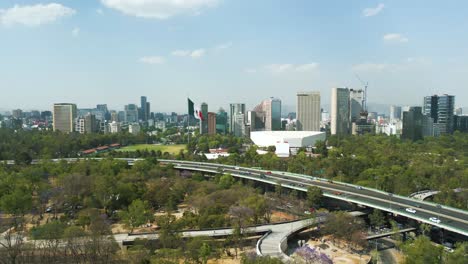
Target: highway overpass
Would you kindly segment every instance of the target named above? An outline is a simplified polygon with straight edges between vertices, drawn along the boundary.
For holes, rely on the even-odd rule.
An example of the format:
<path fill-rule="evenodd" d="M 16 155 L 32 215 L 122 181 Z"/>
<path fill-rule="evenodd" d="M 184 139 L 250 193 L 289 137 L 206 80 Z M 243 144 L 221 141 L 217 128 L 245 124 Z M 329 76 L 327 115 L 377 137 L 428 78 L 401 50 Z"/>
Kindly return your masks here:
<path fill-rule="evenodd" d="M 418 200 L 366 187 L 359 186 L 301 174 L 277 171 L 271 171 L 219 164 L 211 163 L 174 160 L 166 160 L 160 159 L 159 162 L 166 164 L 172 164 L 175 169 L 183 170 L 196 171 L 208 173 L 217 173 L 230 174 L 235 177 L 261 182 L 272 185 L 280 184 L 284 188 L 306 192 L 309 186 L 315 186 L 323 190 L 324 196 L 336 199 L 366 206 L 409 218 L 457 233 L 468 237 L 468 212 L 466 211 L 442 205 Z M 430 220 L 431 217 L 437 217 L 441 221 L 438 223 Z M 405 210 L 409 207 L 417 211 L 414 214 Z"/>

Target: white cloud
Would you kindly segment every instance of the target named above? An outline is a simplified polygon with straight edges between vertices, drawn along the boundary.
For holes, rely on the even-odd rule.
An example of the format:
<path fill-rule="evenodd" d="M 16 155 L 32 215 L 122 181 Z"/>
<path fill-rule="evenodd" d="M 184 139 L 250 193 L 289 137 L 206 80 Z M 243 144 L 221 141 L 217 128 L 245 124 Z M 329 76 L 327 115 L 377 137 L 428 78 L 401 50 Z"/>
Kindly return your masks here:
<path fill-rule="evenodd" d="M 176 50 L 171 53 L 174 56 L 184 57 L 189 55 L 191 52 L 188 50 Z"/>
<path fill-rule="evenodd" d="M 358 64 L 352 66 L 352 71 L 357 72 L 379 73 L 388 72 L 405 71 L 409 70 L 420 69 L 423 67 L 427 67 L 432 65 L 431 59 L 424 57 L 409 57 L 400 62 L 394 63 L 373 63 L 369 62 Z"/>
<path fill-rule="evenodd" d="M 127 15 L 131 15 L 133 16 L 147 18 L 166 19 L 179 14 L 186 14 L 199 15 L 203 9 L 213 7 L 215 7 L 221 0 L 101 0 L 101 3 L 105 6 L 119 11 Z"/>
<path fill-rule="evenodd" d="M 0 9 L 0 24 L 7 26 L 11 26 L 17 24 L 34 27 L 44 24 L 52 23 L 59 19 L 63 17 L 74 15 L 76 11 L 68 7 L 55 3 L 51 3 L 47 4 L 25 5 L 16 5 L 8 9 Z"/>
<path fill-rule="evenodd" d="M 72 30 L 72 36 L 74 37 L 78 37 L 80 32 L 80 28 L 76 27 Z"/>
<path fill-rule="evenodd" d="M 391 64 L 379 63 L 363 63 L 361 64 L 357 64 L 352 66 L 352 70 L 356 72 L 381 72 L 385 70 L 389 69 L 393 67 Z"/>
<path fill-rule="evenodd" d="M 385 5 L 382 3 L 380 3 L 377 7 L 373 8 L 365 8 L 362 13 L 363 15 L 363 16 L 367 17 L 374 16 L 378 14 L 384 9 Z"/>
<path fill-rule="evenodd" d="M 310 64 L 305 64 L 296 66 L 295 70 L 299 72 L 307 72 L 312 71 L 318 68 L 318 63 L 308 63 Z"/>
<path fill-rule="evenodd" d="M 409 41 L 409 39 L 402 35 L 397 33 L 390 33 L 383 36 L 383 40 L 390 43 L 405 43 Z"/>
<path fill-rule="evenodd" d="M 268 71 L 272 73 L 296 72 L 309 72 L 318 69 L 319 64 L 317 63 L 309 63 L 307 64 L 270 64 L 265 66 L 264 68 Z"/>
<path fill-rule="evenodd" d="M 215 47 L 215 50 L 219 51 L 227 49 L 231 47 L 233 43 L 231 42 L 227 42 L 222 44 L 221 44 Z"/>
<path fill-rule="evenodd" d="M 203 49 L 198 49 L 193 51 L 192 51 L 190 55 L 190 57 L 195 58 L 199 58 L 205 55 L 206 51 Z"/>
<path fill-rule="evenodd" d="M 165 61 L 163 57 L 157 56 L 147 56 L 139 59 L 140 62 L 142 63 L 154 65 L 155 64 L 163 64 Z"/>
<path fill-rule="evenodd" d="M 172 52 L 171 51 L 171 55 L 181 57 L 186 57 L 199 58 L 205 55 L 206 52 L 205 49 L 197 49 L 195 50 L 176 50 Z"/>

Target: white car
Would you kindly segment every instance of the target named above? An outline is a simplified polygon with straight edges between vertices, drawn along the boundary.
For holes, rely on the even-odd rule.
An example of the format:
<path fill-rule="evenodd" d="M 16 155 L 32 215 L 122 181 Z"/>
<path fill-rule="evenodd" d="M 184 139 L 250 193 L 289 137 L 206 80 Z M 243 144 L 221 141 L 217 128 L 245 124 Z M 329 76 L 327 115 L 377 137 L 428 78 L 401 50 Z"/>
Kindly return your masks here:
<path fill-rule="evenodd" d="M 412 208 L 406 208 L 406 210 L 407 212 L 415 214 L 416 212 L 416 210 Z"/>
<path fill-rule="evenodd" d="M 429 220 L 436 223 L 440 223 L 442 221 L 436 217 L 430 217 Z"/>

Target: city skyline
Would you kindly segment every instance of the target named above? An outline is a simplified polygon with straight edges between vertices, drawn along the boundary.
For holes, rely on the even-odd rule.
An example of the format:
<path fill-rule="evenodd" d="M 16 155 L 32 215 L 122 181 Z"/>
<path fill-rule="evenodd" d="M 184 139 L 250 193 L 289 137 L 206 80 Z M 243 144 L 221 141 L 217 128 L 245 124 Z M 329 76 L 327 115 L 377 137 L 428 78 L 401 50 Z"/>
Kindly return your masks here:
<path fill-rule="evenodd" d="M 181 6 L 170 5 L 170 1 L 147 1 L 147 5 L 125 4 L 133 1 L 6 0 L 0 3 L 0 32 L 2 42 L 0 70 L 4 73 L 0 81 L 1 92 L 8 95 L 0 97 L 0 110 L 23 109 L 50 110 L 53 103 L 62 102 L 76 103 L 80 107 L 92 107 L 100 103 L 107 103 L 110 109 L 120 109 L 128 103 L 138 104 L 138 95 L 143 94 L 152 99 L 151 109 L 158 112 L 185 112 L 185 101 L 188 96 L 199 102 L 207 102 L 212 110 L 222 107 L 226 109 L 230 102 L 245 102 L 247 109 L 252 109 L 258 101 L 272 96 L 281 98 L 283 105 L 294 108 L 297 91 L 320 91 L 323 102 L 330 102 L 332 87 L 364 88 L 354 74 L 369 82 L 368 98 L 371 103 L 403 105 L 421 105 L 421 94 L 456 94 L 458 107 L 467 107 L 468 90 L 462 86 L 468 81 L 468 38 L 463 33 L 468 24 L 464 11 L 468 3 L 447 4 L 434 1 L 362 1 L 358 3 L 298 1 L 294 4 L 277 1 L 258 1 L 206 0 L 193 2 L 187 1 Z"/>

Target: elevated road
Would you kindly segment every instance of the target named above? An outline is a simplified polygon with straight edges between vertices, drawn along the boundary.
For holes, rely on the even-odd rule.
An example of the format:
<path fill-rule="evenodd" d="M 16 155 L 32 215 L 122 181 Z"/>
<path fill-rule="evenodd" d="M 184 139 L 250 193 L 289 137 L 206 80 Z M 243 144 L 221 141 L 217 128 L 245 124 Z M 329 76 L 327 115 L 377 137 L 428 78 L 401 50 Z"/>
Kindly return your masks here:
<path fill-rule="evenodd" d="M 433 225 L 468 237 L 468 212 L 463 210 L 428 202 L 418 200 L 370 188 L 343 183 L 306 175 L 275 171 L 270 171 L 219 164 L 184 161 L 172 160 L 158 160 L 166 164 L 171 164 L 177 169 L 203 172 L 210 173 L 217 173 L 230 174 L 235 177 L 247 179 L 274 185 L 280 184 L 283 188 L 294 189 L 300 191 L 306 192 L 309 186 L 315 186 L 323 190 L 324 196 L 382 210 L 397 215 L 401 215 L 414 220 Z M 429 219 L 434 217 L 438 218 L 441 222 L 435 222 Z M 407 211 L 408 208 L 415 209 L 415 213 Z"/>

